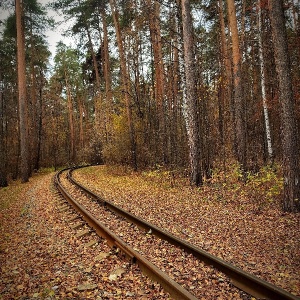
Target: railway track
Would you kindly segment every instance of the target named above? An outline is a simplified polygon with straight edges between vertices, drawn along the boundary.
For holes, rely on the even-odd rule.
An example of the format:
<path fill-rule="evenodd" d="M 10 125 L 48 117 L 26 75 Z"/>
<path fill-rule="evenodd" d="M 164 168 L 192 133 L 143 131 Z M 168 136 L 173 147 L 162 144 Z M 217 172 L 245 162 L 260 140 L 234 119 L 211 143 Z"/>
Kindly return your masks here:
<path fill-rule="evenodd" d="M 81 185 L 72 178 L 72 169 L 57 172 L 55 179 L 55 185 L 62 195 L 94 230 L 98 235 L 106 239 L 111 247 L 117 248 L 131 260 L 137 263 L 142 271 L 155 281 L 160 283 L 165 290 L 175 299 L 216 299 L 220 297 L 227 299 L 251 299 L 252 296 L 258 299 L 300 299 L 273 285 L 239 269 L 183 240 L 178 238 L 159 228 L 139 218 L 108 201 L 99 197 L 90 190 Z M 203 295 L 203 291 L 209 291 L 209 295 Z"/>

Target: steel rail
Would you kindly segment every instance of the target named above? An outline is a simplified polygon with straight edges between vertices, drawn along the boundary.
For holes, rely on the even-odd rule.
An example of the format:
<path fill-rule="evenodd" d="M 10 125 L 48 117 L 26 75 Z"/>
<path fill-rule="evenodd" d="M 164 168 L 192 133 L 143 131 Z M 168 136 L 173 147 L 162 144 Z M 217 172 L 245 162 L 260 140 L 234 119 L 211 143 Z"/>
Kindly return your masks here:
<path fill-rule="evenodd" d="M 283 289 L 242 270 L 227 262 L 207 252 L 184 240 L 179 238 L 160 228 L 128 212 L 107 200 L 104 199 L 81 184 L 72 177 L 72 172 L 77 168 L 69 169 L 68 176 L 69 180 L 88 195 L 109 209 L 114 212 L 147 231 L 151 230 L 153 234 L 166 241 L 185 250 L 186 252 L 190 253 L 206 264 L 214 267 L 218 270 L 227 275 L 235 286 L 258 299 L 281 300 L 300 300 L 300 298 L 288 292 Z"/>
<path fill-rule="evenodd" d="M 69 203 L 95 231 L 98 235 L 106 239 L 110 247 L 115 247 L 119 248 L 122 252 L 134 262 L 137 263 L 142 272 L 146 275 L 152 280 L 160 283 L 164 290 L 168 292 L 174 299 L 181 300 L 198 300 L 195 296 L 185 289 L 175 281 L 168 276 L 148 260 L 132 248 L 110 230 L 107 228 L 100 222 L 72 197 L 61 184 L 59 176 L 65 171 L 65 169 L 60 171 L 55 175 L 54 180 L 55 185 L 57 189 L 62 195 Z"/>

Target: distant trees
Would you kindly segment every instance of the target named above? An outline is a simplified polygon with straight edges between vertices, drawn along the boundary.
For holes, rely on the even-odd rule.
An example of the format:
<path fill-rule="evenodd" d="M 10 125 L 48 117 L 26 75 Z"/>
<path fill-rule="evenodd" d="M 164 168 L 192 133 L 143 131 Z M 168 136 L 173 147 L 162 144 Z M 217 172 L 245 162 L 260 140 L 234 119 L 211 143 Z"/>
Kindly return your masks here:
<path fill-rule="evenodd" d="M 82 104 L 83 90 L 83 84 L 81 68 L 78 57 L 78 51 L 67 46 L 60 41 L 57 46 L 57 52 L 54 58 L 55 65 L 54 66 L 54 73 L 51 80 L 56 82 L 60 88 L 56 92 L 56 96 L 59 97 L 60 101 L 64 101 L 65 97 L 65 107 L 67 108 L 68 122 L 67 122 L 69 142 L 68 157 L 68 161 L 73 164 L 76 160 L 76 152 L 78 148 L 75 143 L 79 140 L 76 137 L 77 130 L 76 129 L 78 122 L 83 114 Z M 80 113 L 79 117 L 76 122 L 75 112 Z M 84 134 L 81 125 L 81 135 Z M 54 106 L 53 109 L 57 109 Z"/>

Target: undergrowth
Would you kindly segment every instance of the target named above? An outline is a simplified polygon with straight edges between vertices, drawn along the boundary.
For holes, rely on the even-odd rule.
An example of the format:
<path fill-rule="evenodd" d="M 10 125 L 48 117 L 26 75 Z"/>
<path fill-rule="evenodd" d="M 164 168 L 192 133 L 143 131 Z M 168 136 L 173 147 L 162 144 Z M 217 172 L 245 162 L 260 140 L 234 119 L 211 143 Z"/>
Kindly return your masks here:
<path fill-rule="evenodd" d="M 203 185 L 193 190 L 197 193 L 199 198 L 203 201 L 215 201 L 223 203 L 225 205 L 228 203 L 236 203 L 242 210 L 246 206 L 251 205 L 255 210 L 259 211 L 270 206 L 279 204 L 283 189 L 283 183 L 281 174 L 279 173 L 280 167 L 276 166 L 271 167 L 267 166 L 261 168 L 258 172 L 254 173 L 248 172 L 246 180 L 242 180 L 242 175 L 238 165 L 234 163 L 227 165 L 227 170 L 215 168 L 212 172 L 212 178 L 204 180 Z M 115 183 L 121 181 L 128 184 L 140 184 L 152 186 L 167 191 L 174 192 L 178 192 L 178 189 L 189 188 L 190 190 L 188 171 L 185 169 L 168 169 L 163 166 L 158 165 L 154 168 L 137 172 L 133 172 L 132 168 L 121 165 L 104 165 L 101 171 L 114 178 Z M 84 168 L 81 172 L 86 173 L 93 178 L 97 179 L 97 168 Z M 139 181 L 129 180 L 134 178 Z"/>

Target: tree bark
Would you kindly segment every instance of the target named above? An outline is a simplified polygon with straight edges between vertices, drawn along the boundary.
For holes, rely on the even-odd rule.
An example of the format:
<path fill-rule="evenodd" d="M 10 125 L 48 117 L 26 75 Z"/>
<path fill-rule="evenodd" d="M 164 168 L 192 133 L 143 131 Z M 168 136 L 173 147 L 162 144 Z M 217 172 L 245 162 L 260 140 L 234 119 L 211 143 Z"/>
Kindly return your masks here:
<path fill-rule="evenodd" d="M 70 160 L 73 164 L 75 162 L 75 158 L 76 154 L 75 149 L 75 135 L 73 109 L 73 104 L 71 92 L 70 87 L 68 80 L 68 74 L 67 76 L 66 66 L 64 66 L 65 80 L 67 95 L 67 101 L 69 118 L 69 122 L 70 138 Z"/>
<path fill-rule="evenodd" d="M 25 57 L 24 27 L 22 18 L 23 14 L 23 0 L 16 0 L 16 16 L 17 38 L 17 58 L 18 64 L 18 91 L 19 117 L 20 139 L 20 154 L 21 159 L 20 168 L 20 174 L 22 183 L 28 182 L 29 178 L 29 150 L 28 127 L 28 109 L 26 93 L 26 80 Z"/>
<path fill-rule="evenodd" d="M 197 112 L 197 101 L 196 96 L 195 69 L 194 52 L 193 29 L 191 13 L 190 2 L 189 0 L 181 0 L 182 8 L 183 35 L 184 51 L 185 74 L 186 88 L 186 94 L 185 115 L 189 148 L 190 170 L 191 171 L 190 180 L 191 185 L 196 186 L 202 185 L 202 173 L 200 161 L 200 149 L 201 149 L 198 117 Z"/>
<path fill-rule="evenodd" d="M 270 125 L 268 108 L 266 94 L 265 82 L 264 59 L 263 53 L 262 34 L 263 34 L 262 29 L 262 13 L 261 0 L 258 0 L 258 25 L 259 31 L 258 35 L 259 47 L 260 69 L 261 81 L 261 89 L 263 104 L 263 109 L 265 125 L 266 137 L 267 143 L 268 155 L 269 163 L 273 165 L 273 149 L 272 142 Z"/>
<path fill-rule="evenodd" d="M 105 107 L 106 109 L 105 114 L 106 122 L 107 142 L 111 142 L 112 128 L 113 121 L 112 118 L 112 102 L 113 98 L 112 91 L 112 80 L 110 64 L 109 53 L 108 31 L 107 28 L 106 15 L 104 7 L 101 11 L 102 24 L 103 28 L 103 58 L 102 56 L 103 62 L 103 68 L 105 84 L 105 100 L 106 104 Z"/>
<path fill-rule="evenodd" d="M 231 35 L 232 45 L 232 51 L 233 73 L 234 95 L 234 113 L 235 137 L 236 135 L 235 144 L 236 142 L 235 148 L 237 159 L 240 165 L 241 170 L 244 176 L 246 168 L 246 144 L 244 106 L 244 99 L 241 76 L 241 57 L 240 44 L 237 24 L 236 13 L 235 5 L 234 0 L 227 0 L 228 12 L 228 16 Z"/>
<path fill-rule="evenodd" d="M 275 56 L 275 61 L 279 84 L 279 100 L 281 104 L 282 139 L 283 159 L 284 192 L 282 204 L 283 210 L 286 211 L 293 212 L 300 211 L 300 197 L 299 174 L 299 143 L 295 113 L 295 105 L 293 95 L 290 59 L 289 60 L 287 34 L 285 26 L 285 20 L 282 0 L 269 0 L 270 10 L 270 15 Z"/>
<path fill-rule="evenodd" d="M 4 88 L 1 73 L 0 71 L 0 187 L 4 187 L 8 186 L 7 175 L 7 155 L 5 139 L 5 133 L 4 114 L 4 101 L 3 92 Z"/>
<path fill-rule="evenodd" d="M 159 152 L 160 160 L 165 163 L 167 162 L 167 147 L 165 146 L 166 140 L 165 116 L 164 101 L 165 88 L 164 87 L 165 81 L 163 59 L 162 47 L 161 38 L 161 31 L 159 22 L 160 8 L 160 3 L 156 1 L 147 0 L 147 3 L 149 11 L 149 21 L 150 37 L 153 51 L 154 61 L 154 76 L 155 98 L 157 110 L 158 118 L 158 128 L 157 132 L 159 148 Z"/>
<path fill-rule="evenodd" d="M 34 170 L 37 171 L 38 161 L 38 135 L 39 131 L 38 114 L 38 105 L 36 91 L 37 91 L 36 76 L 34 61 L 36 54 L 35 47 L 33 39 L 32 25 L 30 31 L 30 57 L 31 87 L 30 91 L 29 112 L 29 120 L 30 124 L 29 128 L 30 128 L 29 134 L 30 146 L 29 146 L 31 154 L 30 165 L 30 171 Z"/>

